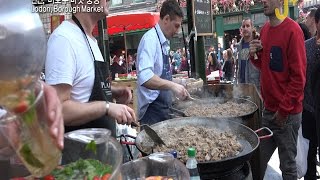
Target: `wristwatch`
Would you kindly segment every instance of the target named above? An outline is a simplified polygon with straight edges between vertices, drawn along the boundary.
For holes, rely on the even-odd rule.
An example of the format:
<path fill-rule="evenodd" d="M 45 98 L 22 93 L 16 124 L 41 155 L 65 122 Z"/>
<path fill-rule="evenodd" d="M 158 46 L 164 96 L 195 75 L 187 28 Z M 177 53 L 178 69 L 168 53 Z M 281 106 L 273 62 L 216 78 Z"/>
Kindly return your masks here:
<path fill-rule="evenodd" d="M 106 113 L 104 114 L 108 115 L 109 111 L 110 104 L 109 101 L 106 101 L 105 108 L 106 106 Z"/>

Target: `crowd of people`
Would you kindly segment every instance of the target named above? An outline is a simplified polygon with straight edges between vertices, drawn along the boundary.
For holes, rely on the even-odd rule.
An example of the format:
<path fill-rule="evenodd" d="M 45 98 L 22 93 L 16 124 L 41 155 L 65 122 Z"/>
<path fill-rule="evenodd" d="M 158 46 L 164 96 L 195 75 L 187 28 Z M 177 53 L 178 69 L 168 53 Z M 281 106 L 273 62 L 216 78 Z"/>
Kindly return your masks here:
<path fill-rule="evenodd" d="M 130 69 L 136 68 L 138 76 L 137 82 L 138 110 L 137 119 L 134 111 L 126 105 L 132 100 L 131 90 L 127 87 L 111 87 L 112 76 L 101 53 L 96 40 L 92 35 L 93 26 L 108 14 L 109 1 L 105 0 L 99 2 L 104 8 L 103 12 L 90 13 L 78 12 L 72 15 L 72 19 L 64 21 L 51 35 L 48 41 L 48 47 L 45 68 L 46 79 L 45 92 L 48 97 L 49 121 L 51 133 L 55 139 L 58 147 L 63 148 L 62 138 L 65 124 L 65 132 L 86 128 L 109 128 L 115 137 L 115 123 L 129 125 L 138 120 L 143 124 L 152 124 L 169 119 L 169 109 L 172 105 L 172 95 L 182 100 L 190 96 L 185 87 L 172 81 L 172 74 L 181 71 L 188 69 L 189 52 L 184 49 L 179 49 L 175 52 L 170 53 L 169 40 L 178 32 L 182 22 L 183 14 L 177 0 L 167 0 L 163 2 L 160 12 L 160 21 L 145 34 L 140 41 L 136 56 L 129 55 L 127 61 L 132 62 Z M 241 39 L 238 43 L 234 38 L 230 48 L 224 50 L 219 42 L 217 50 L 211 47 L 207 57 L 208 61 L 208 68 L 210 72 L 218 70 L 223 72 L 222 78 L 231 82 L 235 79 L 240 83 L 253 83 L 259 90 L 263 99 L 264 107 L 262 111 L 262 125 L 270 128 L 274 134 L 272 138 L 261 142 L 261 176 L 263 177 L 269 160 L 275 149 L 278 149 L 283 180 L 297 179 L 297 171 L 296 162 L 298 130 L 301 124 L 304 137 L 310 140 L 308 159 L 308 169 L 304 179 L 316 179 L 317 150 L 320 139 L 319 127 L 320 100 L 318 94 L 320 86 L 319 74 L 320 70 L 320 9 L 311 9 L 306 19 L 305 26 L 294 21 L 288 17 L 282 19 L 276 18 L 275 9 L 282 7 L 282 1 L 276 0 L 262 0 L 264 7 L 264 13 L 269 19 L 261 29 L 260 36 L 256 35 L 252 20 L 248 18 L 243 19 L 241 27 Z M 124 56 L 114 56 L 111 70 L 115 73 L 123 72 Z M 0 151 L 9 147 L 0 141 Z M 112 99 L 116 99 L 117 103 L 113 103 Z"/>
<path fill-rule="evenodd" d="M 179 48 L 175 51 L 170 51 L 169 56 L 169 58 L 171 69 L 172 74 L 176 74 L 182 71 L 187 71 L 191 69 L 189 69 L 190 59 L 190 55 L 188 49 L 186 53 L 186 51 L 185 48 Z"/>
<path fill-rule="evenodd" d="M 120 54 L 119 50 L 111 56 L 113 57 L 111 58 L 110 59 L 110 65 L 111 63 L 110 69 L 112 76 L 112 80 L 114 80 L 117 73 L 118 74 L 123 74 L 130 73 L 136 70 L 136 58 L 137 54 L 136 53 L 132 54 L 128 54 L 126 59 L 126 54 L 121 52 Z"/>
<path fill-rule="evenodd" d="M 258 69 L 254 67 L 252 63 L 250 63 L 249 58 L 249 42 L 254 38 L 253 35 L 255 30 L 253 24 L 252 20 L 250 18 L 246 18 L 242 20 L 242 24 L 240 28 L 240 32 L 239 36 L 242 37 L 238 43 L 236 38 L 233 38 L 229 48 L 225 50 L 222 48 L 220 43 L 218 43 L 218 48 L 217 52 L 213 46 L 210 47 L 207 58 L 207 73 L 211 73 L 211 72 L 219 70 L 221 79 L 229 81 L 236 83 L 252 83 L 256 86 L 259 91 L 260 87 L 260 73 Z"/>
<path fill-rule="evenodd" d="M 317 60 L 320 54 L 320 26 L 319 18 L 320 14 L 320 9 L 314 8 L 309 10 L 305 21 L 299 23 L 295 22 L 288 17 L 283 20 L 277 18 L 274 12 L 275 8 L 280 8 L 281 4 L 277 0 L 263 1 L 266 7 L 263 13 L 270 19 L 262 28 L 259 35 L 256 31 L 250 18 L 243 19 L 240 29 L 240 34 L 241 38 L 239 42 L 234 39 L 227 50 L 224 50 L 219 43 L 217 52 L 214 47 L 210 47 L 207 58 L 207 69 L 209 73 L 218 70 L 222 72 L 220 75 L 222 79 L 239 83 L 253 83 L 261 94 L 264 101 L 264 105 L 262 121 L 262 125 L 268 127 L 275 133 L 271 140 L 261 142 L 262 155 L 261 174 L 263 176 L 265 172 L 268 162 L 275 149 L 278 148 L 280 163 L 280 167 L 283 179 L 297 179 L 297 174 L 295 158 L 297 151 L 297 136 L 299 127 L 302 126 L 302 132 L 304 137 L 310 140 L 308 156 L 307 159 L 308 165 L 306 174 L 304 178 L 313 180 L 317 179 L 316 172 L 318 146 L 320 145 L 319 121 L 319 99 L 317 94 L 319 87 L 318 77 L 320 70 L 320 64 Z"/>

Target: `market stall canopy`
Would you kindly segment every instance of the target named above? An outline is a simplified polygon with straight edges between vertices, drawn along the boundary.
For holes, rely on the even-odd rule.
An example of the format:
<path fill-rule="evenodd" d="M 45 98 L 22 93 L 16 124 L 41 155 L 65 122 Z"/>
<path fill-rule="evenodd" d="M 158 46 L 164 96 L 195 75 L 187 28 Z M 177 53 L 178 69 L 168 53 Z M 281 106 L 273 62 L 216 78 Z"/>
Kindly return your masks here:
<path fill-rule="evenodd" d="M 132 31 L 143 30 L 151 28 L 157 23 L 160 18 L 160 14 L 157 12 L 137 12 L 133 13 L 119 14 L 107 16 L 107 27 L 108 33 L 109 35 L 113 35 L 121 33 L 124 33 Z M 98 30 L 97 26 L 96 26 L 93 31 L 94 36 L 98 35 Z"/>

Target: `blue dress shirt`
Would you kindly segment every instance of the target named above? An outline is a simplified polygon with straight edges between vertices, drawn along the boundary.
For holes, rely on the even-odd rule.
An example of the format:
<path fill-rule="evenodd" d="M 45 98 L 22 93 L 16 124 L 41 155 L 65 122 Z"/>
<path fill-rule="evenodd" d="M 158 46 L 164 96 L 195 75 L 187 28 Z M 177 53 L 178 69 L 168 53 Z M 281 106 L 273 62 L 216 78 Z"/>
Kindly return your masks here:
<path fill-rule="evenodd" d="M 161 76 L 163 67 L 163 62 L 162 53 L 168 56 L 169 52 L 170 46 L 168 39 L 167 40 L 160 28 L 159 24 L 156 24 L 155 28 L 151 28 L 149 31 L 144 34 L 139 44 L 137 52 L 137 77 L 138 75 L 137 86 L 138 109 L 138 113 L 139 121 L 143 117 L 150 103 L 151 103 L 160 95 L 160 90 L 152 90 L 147 88 L 143 86 L 144 83 L 151 79 L 154 75 Z M 157 32 L 159 36 L 158 39 Z M 158 41 L 160 37 L 160 42 Z M 161 47 L 160 45 L 161 42 Z"/>

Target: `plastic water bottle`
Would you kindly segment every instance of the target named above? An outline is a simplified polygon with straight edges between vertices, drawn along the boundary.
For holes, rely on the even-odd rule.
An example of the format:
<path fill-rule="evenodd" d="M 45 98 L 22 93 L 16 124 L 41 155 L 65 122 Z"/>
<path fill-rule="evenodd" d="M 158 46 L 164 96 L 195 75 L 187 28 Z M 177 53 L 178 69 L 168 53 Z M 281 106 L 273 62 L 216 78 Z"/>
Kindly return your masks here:
<path fill-rule="evenodd" d="M 190 176 L 190 180 L 200 180 L 199 172 L 198 171 L 197 166 L 197 162 L 195 158 L 196 153 L 195 148 L 188 148 L 188 159 L 186 165 L 187 168 L 189 172 Z"/>

